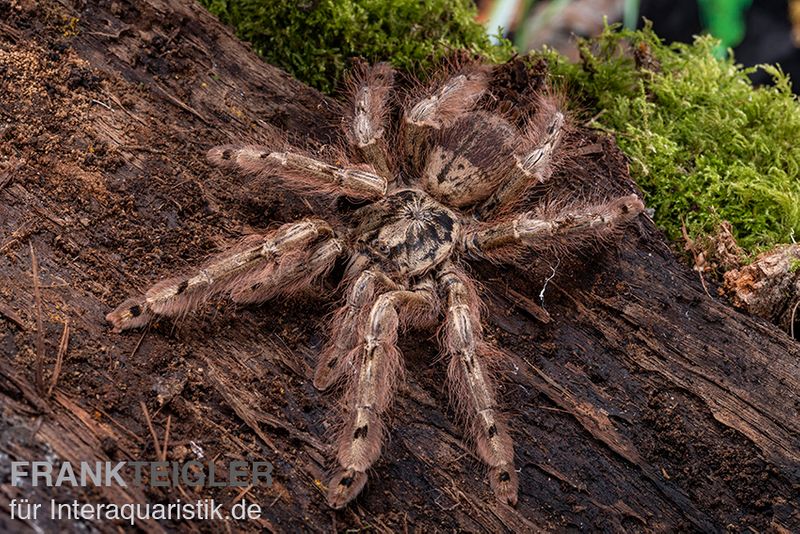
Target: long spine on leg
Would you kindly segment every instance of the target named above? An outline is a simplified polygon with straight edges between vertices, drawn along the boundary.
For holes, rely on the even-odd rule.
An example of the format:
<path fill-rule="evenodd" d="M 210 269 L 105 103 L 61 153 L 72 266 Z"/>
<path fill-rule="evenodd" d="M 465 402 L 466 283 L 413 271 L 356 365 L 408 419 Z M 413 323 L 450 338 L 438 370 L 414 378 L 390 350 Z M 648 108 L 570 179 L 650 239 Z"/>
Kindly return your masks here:
<path fill-rule="evenodd" d="M 495 388 L 485 358 L 491 350 L 481 340 L 480 321 L 478 312 L 480 301 L 474 289 L 460 273 L 450 270 L 440 275 L 440 284 L 447 294 L 447 313 L 445 329 L 447 351 L 452 355 L 448 370 L 451 393 L 472 435 L 479 456 L 489 467 L 490 484 L 498 500 L 513 505 L 517 502 L 518 479 L 514 465 L 513 441 L 508 432 L 504 418 L 497 406 Z"/>
<path fill-rule="evenodd" d="M 345 424 L 338 440 L 337 460 L 340 468 L 329 483 L 328 502 L 333 508 L 341 508 L 358 495 L 366 482 L 366 470 L 379 458 L 384 436 L 384 430 L 381 415 L 391 403 L 396 385 L 403 372 L 401 355 L 396 345 L 399 322 L 398 309 L 402 307 L 404 312 L 420 313 L 412 308 L 435 309 L 435 298 L 427 287 L 414 291 L 402 290 L 390 291 L 379 296 L 370 310 L 363 340 L 354 350 L 354 372 L 346 401 Z"/>
<path fill-rule="evenodd" d="M 319 220 L 308 220 L 284 225 L 271 233 L 248 236 L 232 249 L 216 256 L 203 268 L 188 276 L 171 278 L 158 283 L 148 290 L 143 297 L 129 299 L 107 315 L 107 320 L 112 323 L 116 331 L 142 326 L 154 315 L 179 316 L 194 309 L 210 296 L 247 284 L 248 278 L 276 264 L 280 257 L 293 250 L 303 248 L 321 235 L 329 235 L 333 232 L 329 224 Z"/>

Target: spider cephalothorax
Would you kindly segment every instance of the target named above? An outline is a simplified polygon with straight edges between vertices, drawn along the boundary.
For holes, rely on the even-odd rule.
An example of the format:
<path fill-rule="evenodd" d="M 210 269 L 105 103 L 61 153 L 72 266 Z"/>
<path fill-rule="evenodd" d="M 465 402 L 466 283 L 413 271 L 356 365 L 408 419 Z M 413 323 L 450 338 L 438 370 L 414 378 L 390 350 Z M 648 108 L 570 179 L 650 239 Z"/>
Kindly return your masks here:
<path fill-rule="evenodd" d="M 518 208 L 529 188 L 548 181 L 565 133 L 565 115 L 556 97 L 539 95 L 535 112 L 521 129 L 502 116 L 477 107 L 487 89 L 489 69 L 482 66 L 465 67 L 399 104 L 393 89 L 393 71 L 382 63 L 353 75 L 348 106 L 343 120 L 349 164 L 323 162 L 319 156 L 264 146 L 224 146 L 211 149 L 208 157 L 215 164 L 248 174 L 277 179 L 275 183 L 302 193 L 349 197 L 365 204 L 343 215 L 344 224 L 312 219 L 286 224 L 272 231 L 248 236 L 192 273 L 157 283 L 142 296 L 129 299 L 107 316 L 117 331 L 144 325 L 154 316 L 176 316 L 189 312 L 210 296 L 224 294 L 239 303 L 261 302 L 279 295 L 293 295 L 327 274 L 338 260 L 346 265 L 344 301 L 331 322 L 331 338 L 317 364 L 313 383 L 321 390 L 342 383 L 344 391 L 343 425 L 337 440 L 337 469 L 328 486 L 328 502 L 342 508 L 363 489 L 369 469 L 379 457 L 385 432 L 382 420 L 404 368 L 396 342 L 400 325 L 430 327 L 443 315 L 443 348 L 450 356 L 448 375 L 451 395 L 481 458 L 489 467 L 490 484 L 500 501 L 516 504 L 518 483 L 513 447 L 487 362 L 495 352 L 483 339 L 476 286 L 460 265 L 466 260 L 512 261 L 526 252 L 608 238 L 644 209 L 636 194 L 601 204 L 527 210 Z M 399 124 L 391 124 L 392 109 L 400 117 Z"/>

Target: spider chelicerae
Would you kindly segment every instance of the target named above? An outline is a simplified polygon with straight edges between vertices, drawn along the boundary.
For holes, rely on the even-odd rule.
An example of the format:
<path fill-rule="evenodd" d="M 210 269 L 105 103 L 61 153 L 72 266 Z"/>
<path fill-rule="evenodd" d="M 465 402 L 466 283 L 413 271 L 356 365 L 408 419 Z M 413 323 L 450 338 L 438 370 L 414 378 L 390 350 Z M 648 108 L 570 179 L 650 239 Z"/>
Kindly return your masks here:
<path fill-rule="evenodd" d="M 342 122 L 346 139 L 345 156 L 335 163 L 296 149 L 278 151 L 275 146 L 228 145 L 210 149 L 208 156 L 213 164 L 269 179 L 277 186 L 307 194 L 343 196 L 363 203 L 333 222 L 313 218 L 283 225 L 274 230 L 245 237 L 238 245 L 216 256 L 194 272 L 157 283 L 142 296 L 128 299 L 106 317 L 117 331 L 143 326 L 155 316 L 179 316 L 194 309 L 211 296 L 224 294 L 236 303 L 254 303 L 297 293 L 327 275 L 337 262 L 345 267 L 342 284 L 346 287 L 344 301 L 331 320 L 331 337 L 316 366 L 313 385 L 323 390 L 340 383 L 343 389 L 343 423 L 336 442 L 336 470 L 328 484 L 327 502 L 334 508 L 342 508 L 363 490 L 369 469 L 378 460 L 387 430 L 383 421 L 404 369 L 397 343 L 399 327 L 430 327 L 441 322 L 443 351 L 449 355 L 448 378 L 450 394 L 481 459 L 488 465 L 490 485 L 499 501 L 514 505 L 519 491 L 513 444 L 497 395 L 490 364 L 497 352 L 483 340 L 476 284 L 463 268 L 466 261 L 512 262 L 527 253 L 589 241 L 607 240 L 644 210 L 636 194 L 593 205 L 577 203 L 556 209 L 551 203 L 529 211 L 520 207 L 529 189 L 549 180 L 567 129 L 562 101 L 547 90 L 536 97 L 535 111 L 521 128 L 499 113 L 480 108 L 492 73 L 488 66 L 474 64 L 452 70 L 415 94 L 400 98 L 393 87 L 394 72 L 386 63 L 356 69 L 350 80 L 349 97 Z"/>

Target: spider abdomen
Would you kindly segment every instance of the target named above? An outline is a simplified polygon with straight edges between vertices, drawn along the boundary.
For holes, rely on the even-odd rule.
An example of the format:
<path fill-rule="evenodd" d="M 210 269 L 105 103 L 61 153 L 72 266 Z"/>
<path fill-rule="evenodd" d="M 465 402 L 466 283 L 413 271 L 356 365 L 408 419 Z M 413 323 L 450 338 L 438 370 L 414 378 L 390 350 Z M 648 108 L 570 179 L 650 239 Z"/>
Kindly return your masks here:
<path fill-rule="evenodd" d="M 437 142 L 428 154 L 422 174 L 422 184 L 426 191 L 438 200 L 450 206 L 459 208 L 473 205 L 489 197 L 513 166 L 513 146 L 517 133 L 511 125 L 501 117 L 478 111 L 469 113 L 439 133 Z"/>

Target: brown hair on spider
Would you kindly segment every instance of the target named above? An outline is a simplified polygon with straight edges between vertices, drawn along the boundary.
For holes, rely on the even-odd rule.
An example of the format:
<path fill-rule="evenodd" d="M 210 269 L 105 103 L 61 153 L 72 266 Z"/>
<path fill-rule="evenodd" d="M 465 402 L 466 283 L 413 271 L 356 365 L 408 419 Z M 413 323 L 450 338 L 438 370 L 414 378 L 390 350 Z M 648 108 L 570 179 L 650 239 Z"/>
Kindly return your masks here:
<path fill-rule="evenodd" d="M 254 177 L 252 188 L 269 187 L 301 195 L 357 198 L 362 206 L 340 214 L 332 211 L 252 234 L 192 272 L 156 284 L 143 295 L 125 301 L 107 316 L 116 331 L 144 326 L 154 316 L 183 316 L 211 296 L 225 296 L 238 303 L 260 302 L 280 296 L 290 297 L 325 278 L 337 264 L 344 269 L 341 302 L 330 324 L 331 336 L 317 363 L 313 385 L 322 390 L 339 386 L 342 391 L 332 477 L 328 481 L 327 502 L 334 508 L 343 508 L 360 494 L 389 434 L 385 419 L 405 370 L 398 343 L 404 324 L 425 329 L 441 323 L 441 349 L 450 359 L 447 370 L 449 392 L 476 452 L 487 466 L 490 485 L 498 501 L 513 505 L 517 502 L 518 477 L 514 462 L 514 446 L 492 369 L 501 355 L 482 335 L 481 298 L 467 264 L 485 261 L 503 264 L 517 261 L 523 254 L 555 249 L 564 252 L 589 243 L 608 242 L 643 211 L 643 202 L 633 193 L 602 202 L 530 203 L 529 188 L 550 181 L 562 153 L 569 152 L 568 117 L 561 94 L 541 91 L 532 101 L 533 113 L 517 121 L 487 103 L 493 68 L 478 62 L 461 62 L 432 76 L 429 83 L 406 92 L 395 90 L 393 70 L 387 65 L 361 66 L 348 78 L 349 95 L 341 105 L 343 150 L 299 150 L 279 135 L 265 145 L 239 144 L 212 148 L 207 155 L 212 163 Z"/>

